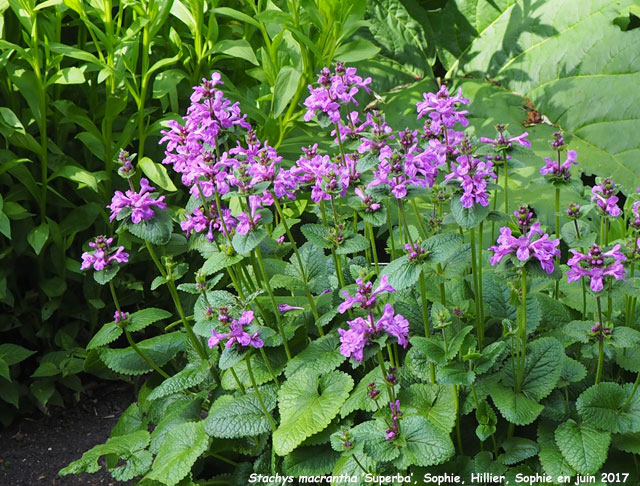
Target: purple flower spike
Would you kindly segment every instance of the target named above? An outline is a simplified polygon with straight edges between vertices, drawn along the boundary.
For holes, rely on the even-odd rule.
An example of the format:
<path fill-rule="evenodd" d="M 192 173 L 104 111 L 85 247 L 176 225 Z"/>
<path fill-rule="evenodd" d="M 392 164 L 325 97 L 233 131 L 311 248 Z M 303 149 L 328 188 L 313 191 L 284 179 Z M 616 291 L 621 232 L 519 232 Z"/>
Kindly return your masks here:
<path fill-rule="evenodd" d="M 461 203 L 464 208 L 470 208 L 475 204 L 479 204 L 483 206 L 488 206 L 489 202 L 489 194 L 487 188 L 487 179 L 496 179 L 497 176 L 493 170 L 493 162 L 484 162 L 469 155 L 465 154 L 457 157 L 458 165 L 451 161 L 451 172 L 445 176 L 445 182 L 452 180 L 457 180 L 464 192 L 460 199 Z"/>
<path fill-rule="evenodd" d="M 535 222 L 532 226 L 527 235 L 516 238 L 513 236 L 509 227 L 502 227 L 500 230 L 501 235 L 497 238 L 497 244 L 488 249 L 494 253 L 490 261 L 491 265 L 496 265 L 507 255 L 515 252 L 517 258 L 521 261 L 526 261 L 533 257 L 537 258 L 542 268 L 549 274 L 553 272 L 554 268 L 554 258 L 560 256 L 560 251 L 558 247 L 560 243 L 560 239 L 550 240 L 548 234 L 542 234 L 539 222 Z M 534 239 L 534 235 L 541 235 L 539 239 Z"/>
<path fill-rule="evenodd" d="M 395 292 L 394 288 L 388 284 L 388 275 L 382 275 L 379 280 L 377 288 L 372 291 L 373 286 L 372 282 L 363 282 L 361 278 L 357 278 L 358 289 L 354 297 L 350 296 L 347 292 L 342 291 L 342 295 L 347 299 L 342 303 L 341 303 L 338 309 L 340 313 L 344 313 L 358 303 L 363 309 L 368 310 L 375 307 L 377 295 L 385 291 L 390 293 Z"/>
<path fill-rule="evenodd" d="M 104 236 L 97 236 L 94 242 L 90 242 L 89 246 L 95 250 L 82 253 L 82 261 L 81 270 L 86 270 L 92 267 L 96 270 L 99 271 L 104 269 L 114 262 L 119 263 L 124 263 L 128 262 L 129 254 L 125 252 L 124 246 L 120 246 L 114 250 L 110 248 L 113 238 L 107 238 Z"/>
<path fill-rule="evenodd" d="M 305 308 L 301 307 L 292 306 L 288 304 L 280 304 L 278 307 L 279 312 L 283 314 L 284 314 L 293 310 L 305 310 L 303 309 Z"/>
<path fill-rule="evenodd" d="M 157 199 L 153 199 L 150 193 L 156 189 L 149 184 L 148 178 L 141 178 L 140 183 L 140 191 L 127 190 L 125 195 L 120 191 L 116 191 L 112 199 L 112 204 L 106 207 L 112 210 L 110 221 L 114 221 L 125 208 L 129 208 L 132 210 L 131 215 L 131 220 L 134 224 L 138 224 L 143 220 L 151 220 L 154 216 L 153 206 L 164 211 L 167 207 L 163 201 L 166 196 L 161 196 Z"/>
<path fill-rule="evenodd" d="M 559 161 L 555 161 L 545 156 L 545 165 L 540 170 L 540 174 L 548 177 L 551 181 L 558 182 L 567 182 L 571 176 L 570 170 L 572 165 L 578 165 L 577 154 L 574 150 L 568 150 L 565 162 L 561 163 Z"/>
<path fill-rule="evenodd" d="M 594 186 L 592 189 L 592 194 L 591 201 L 596 202 L 600 209 L 602 214 L 611 216 L 611 217 L 616 218 L 621 215 L 621 210 L 617 205 L 618 197 L 614 195 L 615 191 L 615 183 L 607 178 L 599 185 Z"/>
<path fill-rule="evenodd" d="M 430 130 L 437 132 L 441 131 L 442 127 L 451 128 L 458 122 L 463 126 L 467 126 L 468 122 L 465 116 L 469 112 L 466 110 L 456 111 L 457 104 L 470 104 L 469 100 L 462 97 L 462 91 L 460 88 L 456 96 L 450 96 L 446 86 L 442 85 L 437 93 L 423 93 L 423 101 L 417 103 L 418 119 L 427 115 L 432 119 Z"/>
<path fill-rule="evenodd" d="M 603 253 L 598 245 L 594 244 L 590 250 L 585 254 L 581 253 L 574 249 L 571 249 L 573 256 L 568 262 L 570 268 L 567 272 L 568 282 L 572 282 L 577 281 L 584 277 L 590 277 L 590 287 L 592 291 L 597 292 L 601 291 L 604 286 L 604 280 L 607 276 L 612 277 L 617 280 L 625 280 L 626 271 L 622 263 L 627 258 L 619 251 L 620 244 L 615 245 L 612 249 L 607 252 Z"/>
<path fill-rule="evenodd" d="M 253 311 L 244 311 L 239 320 L 234 319 L 229 326 L 230 332 L 226 333 L 219 333 L 212 329 L 212 336 L 208 342 L 208 346 L 212 348 L 220 343 L 224 339 L 228 339 L 224 347 L 230 348 L 236 343 L 243 347 L 252 346 L 250 347 L 258 348 L 263 347 L 264 343 L 256 332 L 251 335 L 242 329 L 243 327 L 248 325 L 254 321 L 254 315 Z"/>

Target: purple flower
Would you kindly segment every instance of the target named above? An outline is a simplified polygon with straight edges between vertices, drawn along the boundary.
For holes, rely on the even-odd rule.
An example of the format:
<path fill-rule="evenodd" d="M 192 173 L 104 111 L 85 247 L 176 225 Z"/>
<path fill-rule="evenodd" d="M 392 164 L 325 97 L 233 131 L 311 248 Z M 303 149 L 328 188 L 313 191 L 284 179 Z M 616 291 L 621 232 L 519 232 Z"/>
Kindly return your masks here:
<path fill-rule="evenodd" d="M 361 188 L 357 187 L 354 190 L 355 194 L 359 197 L 362 203 L 365 207 L 364 211 L 367 213 L 372 213 L 378 211 L 382 206 L 378 203 L 374 202 L 373 198 L 369 195 L 364 192 Z"/>
<path fill-rule="evenodd" d="M 542 234 L 539 221 L 532 225 L 527 236 L 522 236 L 518 238 L 512 236 L 511 229 L 505 226 L 500 229 L 501 234 L 496 241 L 499 245 L 488 248 L 494 253 L 490 260 L 491 265 L 496 265 L 507 255 L 515 252 L 517 259 L 526 262 L 532 257 L 538 259 L 542 268 L 549 274 L 553 272 L 554 268 L 554 258 L 560 256 L 560 251 L 558 247 L 560 243 L 560 239 L 550 240 L 548 234 Z M 539 238 L 534 240 L 534 235 L 543 235 Z"/>
<path fill-rule="evenodd" d="M 335 72 L 332 74 L 328 68 L 323 68 L 318 79 L 318 87 L 309 86 L 310 95 L 304 102 L 307 111 L 303 119 L 308 122 L 315 116 L 318 110 L 328 115 L 329 120 L 333 123 L 339 123 L 340 119 L 340 110 L 341 104 L 346 104 L 352 101 L 357 107 L 358 103 L 355 99 L 355 95 L 359 92 L 359 88 L 363 88 L 368 94 L 369 90 L 368 85 L 372 82 L 370 77 L 364 80 L 359 76 L 356 75 L 356 68 L 345 68 L 342 62 L 336 64 Z"/>
<path fill-rule="evenodd" d="M 591 201 L 595 201 L 604 215 L 608 215 L 614 218 L 620 216 L 621 212 L 620 208 L 617 205 L 618 197 L 614 195 L 615 189 L 615 183 L 608 178 L 603 180 L 601 184 L 593 187 Z"/>
<path fill-rule="evenodd" d="M 442 85 L 437 93 L 423 93 L 423 101 L 417 103 L 418 119 L 428 114 L 432 121 L 429 129 L 435 132 L 439 132 L 444 128 L 452 128 L 457 122 L 463 126 L 467 126 L 468 122 L 465 116 L 469 112 L 466 110 L 456 111 L 456 106 L 458 103 L 465 104 L 470 104 L 469 100 L 462 97 L 462 91 L 460 88 L 456 96 L 450 96 L 446 86 Z"/>
<path fill-rule="evenodd" d="M 128 323 L 129 318 L 129 314 L 121 311 L 116 310 L 114 314 L 114 320 L 116 325 L 124 324 Z"/>
<path fill-rule="evenodd" d="M 301 307 L 292 306 L 288 304 L 281 304 L 277 306 L 280 313 L 284 314 L 293 310 L 305 310 L 303 309 L 305 308 Z"/>
<path fill-rule="evenodd" d="M 345 196 L 351 181 L 351 174 L 346 164 L 339 164 L 331 161 L 330 155 L 321 155 L 316 153 L 317 144 L 307 150 L 303 149 L 304 155 L 299 158 L 295 165 L 291 170 L 292 177 L 296 179 L 299 184 L 313 183 L 311 195 L 312 200 L 317 203 L 323 200 L 330 200 L 332 195 L 336 195 Z"/>
<path fill-rule="evenodd" d="M 413 245 L 410 243 L 405 244 L 405 249 L 408 253 L 408 259 L 410 262 L 414 262 L 419 259 L 425 254 L 425 250 L 419 244 L 415 243 Z"/>
<path fill-rule="evenodd" d="M 528 205 L 523 205 L 517 210 L 513 213 L 516 219 L 516 223 L 518 226 L 522 234 L 526 233 L 529 229 L 531 225 L 534 214 L 530 209 Z"/>
<path fill-rule="evenodd" d="M 141 178 L 140 183 L 140 191 L 127 190 L 125 195 L 120 191 L 116 191 L 112 199 L 111 205 L 107 206 L 112 212 L 110 217 L 110 221 L 116 219 L 123 210 L 127 208 L 131 209 L 131 220 L 134 224 L 138 224 L 143 220 L 151 220 L 154 216 L 154 212 L 153 207 L 164 210 L 168 207 L 164 202 L 165 196 L 160 196 L 157 200 L 151 196 L 151 192 L 156 189 L 149 185 L 149 181 L 145 178 Z"/>
<path fill-rule="evenodd" d="M 479 204 L 486 207 L 489 203 L 489 194 L 487 191 L 487 179 L 496 179 L 497 177 L 494 171 L 492 162 L 484 162 L 467 154 L 456 157 L 457 167 L 454 162 L 451 162 L 451 172 L 445 176 L 445 183 L 453 179 L 458 181 L 463 190 L 463 194 L 460 199 L 461 203 L 464 208 L 470 208 L 475 204 Z"/>
<path fill-rule="evenodd" d="M 259 196 L 253 195 L 249 197 L 249 213 L 244 212 L 238 215 L 238 224 L 235 231 L 239 234 L 246 234 L 257 226 L 258 221 L 260 220 L 261 216 L 257 211 L 262 208 L 262 198 Z"/>
<path fill-rule="evenodd" d="M 231 210 L 223 207 L 219 214 L 216 208 L 216 204 L 214 200 L 206 210 L 201 207 L 197 207 L 190 212 L 185 213 L 186 220 L 181 222 L 180 225 L 183 231 L 186 231 L 188 238 L 192 232 L 200 233 L 206 230 L 206 236 L 208 241 L 213 242 L 215 238 L 214 230 L 225 235 L 236 227 L 237 221 L 231 214 Z M 220 218 L 221 213 L 224 223 Z"/>
<path fill-rule="evenodd" d="M 342 295 L 347 299 L 339 306 L 338 310 L 341 314 L 345 312 L 356 304 L 359 303 L 361 307 L 366 310 L 372 309 L 376 304 L 377 295 L 385 291 L 390 293 L 395 292 L 395 289 L 388 284 L 388 275 L 382 275 L 379 279 L 377 288 L 373 290 L 373 284 L 369 281 L 365 283 L 360 277 L 355 282 L 359 285 L 354 297 L 350 296 L 346 291 L 342 291 Z"/>
<path fill-rule="evenodd" d="M 95 250 L 82 253 L 82 261 L 81 270 L 86 270 L 92 267 L 98 271 L 102 270 L 109 266 L 112 262 L 123 263 L 128 262 L 129 254 L 124 251 L 126 247 L 120 246 L 115 249 L 109 248 L 114 239 L 103 236 L 97 236 L 94 242 L 90 242 L 89 246 Z"/>
<path fill-rule="evenodd" d="M 590 277 L 590 287 L 592 291 L 597 292 L 603 290 L 604 279 L 607 275 L 619 280 L 625 280 L 626 271 L 622 263 L 627 258 L 619 250 L 621 244 L 616 244 L 612 249 L 607 252 L 603 253 L 598 245 L 594 244 L 587 254 L 583 254 L 574 249 L 571 249 L 573 256 L 568 262 L 570 268 L 567 272 L 568 282 L 572 282 L 577 281 L 584 277 Z"/>
<path fill-rule="evenodd" d="M 635 201 L 632 207 L 633 218 L 630 218 L 629 225 L 635 229 L 640 229 L 640 201 Z"/>
<path fill-rule="evenodd" d="M 486 137 L 481 137 L 480 142 L 492 144 L 494 147 L 502 149 L 502 148 L 509 149 L 512 147 L 513 142 L 516 142 L 525 147 L 530 148 L 531 144 L 526 137 L 528 136 L 528 132 L 525 132 L 518 136 L 508 138 L 504 136 L 504 129 L 498 131 L 499 134 L 497 139 L 490 139 Z"/>
<path fill-rule="evenodd" d="M 571 165 L 578 165 L 577 154 L 574 150 L 568 150 L 565 162 L 561 163 L 559 160 L 555 161 L 547 157 L 545 159 L 546 164 L 540 170 L 540 174 L 548 177 L 550 180 L 560 182 L 566 182 L 570 179 L 571 175 L 570 171 Z"/>
<path fill-rule="evenodd" d="M 571 219 L 579 219 L 581 215 L 581 205 L 573 203 L 571 203 L 566 211 L 567 216 Z"/>
<path fill-rule="evenodd" d="M 363 317 L 358 317 L 353 320 L 347 322 L 349 329 L 338 329 L 341 344 L 340 353 L 347 357 L 352 357 L 357 361 L 362 361 L 364 349 L 371 339 L 385 333 L 393 337 L 397 338 L 399 344 L 406 348 L 408 344 L 409 324 L 407 320 L 400 314 L 396 315 L 392 306 L 388 304 L 384 307 L 383 315 L 378 321 L 374 323 L 373 316 L 370 311 L 367 321 Z"/>
<path fill-rule="evenodd" d="M 118 156 L 118 162 L 122 165 L 118 170 L 118 174 L 122 177 L 126 179 L 132 177 L 135 173 L 135 169 L 133 166 L 132 162 L 136 155 L 137 154 L 132 154 L 122 149 L 121 150 Z"/>
<path fill-rule="evenodd" d="M 260 333 L 256 332 L 251 335 L 242 329 L 243 327 L 249 325 L 254 319 L 254 315 L 253 311 L 244 311 L 242 315 L 237 321 L 235 318 L 229 326 L 230 332 L 222 334 L 218 333 L 214 330 L 212 330 L 212 336 L 208 342 L 208 346 L 212 348 L 220 343 L 224 339 L 228 339 L 225 345 L 228 348 L 232 347 L 236 342 L 241 346 L 249 346 L 259 348 L 265 345 L 258 335 Z"/>

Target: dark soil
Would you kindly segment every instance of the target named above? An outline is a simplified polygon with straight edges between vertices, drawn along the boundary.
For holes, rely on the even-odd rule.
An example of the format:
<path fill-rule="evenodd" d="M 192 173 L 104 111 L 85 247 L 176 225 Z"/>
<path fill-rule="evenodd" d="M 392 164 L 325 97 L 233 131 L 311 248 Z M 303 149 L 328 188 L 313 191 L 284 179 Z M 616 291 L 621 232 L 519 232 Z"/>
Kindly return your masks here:
<path fill-rule="evenodd" d="M 43 415 L 24 418 L 19 420 L 6 429 L 0 429 L 0 486 L 115 486 L 130 485 L 136 482 L 118 483 L 105 468 L 94 474 L 71 475 L 63 477 L 58 476 L 58 471 L 80 457 L 85 451 L 98 444 L 105 442 L 121 414 L 134 400 L 133 387 L 122 383 L 101 383 L 86 387 L 86 391 L 79 402 L 64 409 L 53 408 L 48 416 Z"/>

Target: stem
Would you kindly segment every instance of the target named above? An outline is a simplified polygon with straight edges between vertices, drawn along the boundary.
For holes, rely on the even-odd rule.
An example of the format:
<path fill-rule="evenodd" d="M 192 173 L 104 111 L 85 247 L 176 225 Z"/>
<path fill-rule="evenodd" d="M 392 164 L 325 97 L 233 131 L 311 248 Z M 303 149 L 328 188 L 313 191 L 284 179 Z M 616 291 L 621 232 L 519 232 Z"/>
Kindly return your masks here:
<path fill-rule="evenodd" d="M 517 385 L 519 394 L 521 388 L 523 379 L 526 357 L 526 352 L 527 330 L 526 332 L 527 318 L 526 304 L 527 298 L 527 284 L 526 271 L 523 267 L 521 280 L 522 288 L 521 318 L 520 339 L 520 362 L 518 372 L 518 381 Z"/>
<path fill-rule="evenodd" d="M 423 238 L 426 239 L 427 237 L 427 233 L 421 218 L 415 199 L 412 199 L 411 202 L 412 207 L 420 230 Z"/>
<path fill-rule="evenodd" d="M 560 238 L 560 218 L 559 214 L 560 208 L 560 188 L 556 186 L 555 191 L 555 230 L 556 238 Z M 555 280 L 554 298 L 557 300 L 559 296 L 559 280 Z M 559 265 L 559 257 L 556 257 L 555 262 L 556 266 Z"/>
<path fill-rule="evenodd" d="M 638 373 L 631 393 L 627 399 L 624 403 L 621 408 L 623 409 L 627 407 L 633 398 L 635 394 L 640 383 L 640 373 Z"/>
<path fill-rule="evenodd" d="M 389 231 L 390 240 L 391 246 L 391 259 L 395 258 L 396 250 L 395 246 L 395 242 L 393 232 L 393 228 L 391 222 L 391 217 L 390 204 L 388 198 L 386 202 L 387 214 L 387 224 Z"/>
<path fill-rule="evenodd" d="M 148 364 L 157 372 L 166 379 L 171 377 L 157 366 L 153 360 L 147 356 L 145 354 L 136 344 L 133 340 L 131 335 L 129 331 L 123 327 L 127 340 L 134 351 Z M 109 284 L 110 291 L 116 308 L 119 314 L 121 313 L 121 309 L 119 303 L 112 280 L 108 282 Z"/>
<path fill-rule="evenodd" d="M 430 337 L 430 332 L 428 320 L 427 302 L 426 295 L 426 289 L 424 276 L 421 270 L 419 279 L 420 285 L 421 302 L 423 322 L 424 323 L 425 335 L 427 338 Z M 435 384 L 435 368 L 434 363 L 430 363 L 430 380 L 431 384 Z"/>
<path fill-rule="evenodd" d="M 602 317 L 602 313 L 600 296 L 598 295 L 596 298 L 597 308 L 599 320 L 600 330 L 598 352 L 598 358 L 596 374 L 595 380 L 595 384 L 599 383 L 601 378 L 602 370 L 604 355 L 604 336 L 602 332 L 604 325 Z"/>
<path fill-rule="evenodd" d="M 264 267 L 261 251 L 259 245 L 254 250 L 257 257 L 258 264 L 264 280 L 264 284 L 272 304 L 274 314 L 276 318 L 277 325 L 282 339 L 286 355 L 287 355 L 287 361 L 291 360 L 292 357 L 288 345 L 285 332 L 281 320 L 280 313 L 278 309 L 272 289 L 270 285 L 266 271 Z"/>
<path fill-rule="evenodd" d="M 250 362 L 250 353 L 245 356 L 245 360 L 248 372 L 252 386 L 255 392 L 263 412 L 268 421 L 272 431 L 276 431 L 276 426 L 274 421 L 266 407 L 262 398 L 259 390 L 256 383 L 252 370 Z"/>
<path fill-rule="evenodd" d="M 264 362 L 271 376 L 273 381 L 276 385 L 279 390 L 280 386 L 280 385 L 278 380 L 265 352 L 262 346 L 259 349 Z"/>
<path fill-rule="evenodd" d="M 367 470 L 366 470 L 357 458 L 355 454 L 352 455 L 352 456 L 354 460 L 360 469 L 366 474 L 368 474 Z"/>
<path fill-rule="evenodd" d="M 412 250 L 414 249 L 414 244 L 410 234 L 409 228 L 407 223 L 405 214 L 402 201 L 401 199 L 397 199 L 399 215 L 403 225 L 405 232 L 406 232 L 407 240 L 411 246 Z"/>
<path fill-rule="evenodd" d="M 481 337 L 479 340 L 479 349 L 482 350 L 483 348 L 484 332 L 484 312 L 483 289 L 483 277 L 482 279 L 483 271 L 482 251 L 483 247 L 483 221 L 481 221 L 479 225 L 478 232 L 478 268 L 477 266 L 478 274 L 478 292 L 480 316 L 480 322 L 482 333 Z"/>
<path fill-rule="evenodd" d="M 577 224 L 577 219 L 573 219 L 576 232 L 576 235 L 578 239 L 581 239 L 581 237 L 578 222 Z"/>
<path fill-rule="evenodd" d="M 476 329 L 478 337 L 478 342 L 481 350 L 484 337 L 484 330 L 480 318 L 480 292 L 478 282 L 477 257 L 475 231 L 475 227 L 469 229 L 470 235 L 472 270 L 473 287 L 475 300 L 475 311 Z"/>
<path fill-rule="evenodd" d="M 375 267 L 376 273 L 378 276 L 380 272 L 379 269 L 379 262 L 377 252 L 373 230 L 372 224 L 365 222 L 365 232 L 370 241 Z"/>
<path fill-rule="evenodd" d="M 459 454 L 464 455 L 460 426 L 459 397 L 459 385 L 454 385 L 454 399 L 456 418 L 455 428 L 456 430 L 456 438 L 458 449 Z"/>
<path fill-rule="evenodd" d="M 384 364 L 384 359 L 381 350 L 378 349 L 377 356 L 382 373 L 383 381 L 387 388 L 388 394 L 390 401 L 394 401 L 395 397 L 393 392 L 393 388 L 391 386 L 388 382 L 386 378 L 388 374 Z"/>
<path fill-rule="evenodd" d="M 509 208 L 508 185 L 508 162 L 506 152 L 503 148 L 502 152 L 504 163 L 503 162 L 504 168 L 504 199 L 505 213 L 509 216 Z"/>

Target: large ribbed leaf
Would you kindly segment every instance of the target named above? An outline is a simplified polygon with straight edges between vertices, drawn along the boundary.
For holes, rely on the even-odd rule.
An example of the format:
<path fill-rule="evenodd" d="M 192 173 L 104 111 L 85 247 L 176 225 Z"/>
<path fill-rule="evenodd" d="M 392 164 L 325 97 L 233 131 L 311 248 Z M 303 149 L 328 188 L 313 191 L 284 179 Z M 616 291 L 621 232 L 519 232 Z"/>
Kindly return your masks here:
<path fill-rule="evenodd" d="M 455 0 L 449 2 L 443 15 L 440 56 L 449 70 L 448 77 L 457 77 L 470 74 L 480 78 L 488 77 L 500 82 L 506 88 L 530 99 L 537 110 L 564 129 L 573 149 L 577 150 L 581 167 L 596 174 L 609 176 L 625 185 L 628 191 L 640 185 L 640 176 L 637 170 L 637 159 L 640 154 L 640 142 L 636 135 L 640 129 L 640 91 L 628 88 L 640 83 L 640 57 L 634 55 L 640 45 L 640 30 L 634 29 L 624 32 L 612 20 L 623 15 L 635 0 L 581 0 L 549 0 L 541 2 L 502 0 Z"/>

